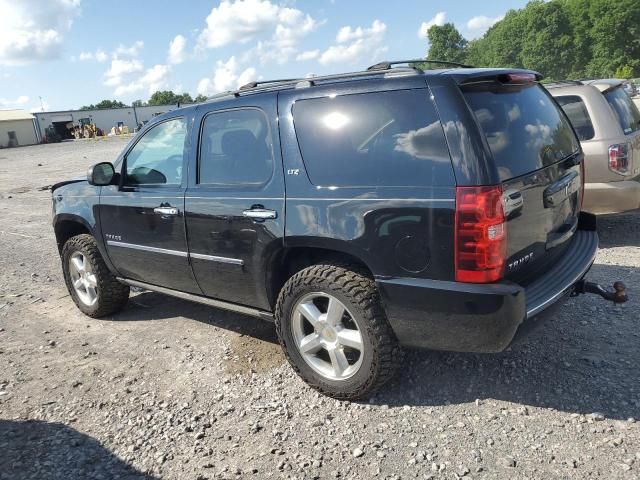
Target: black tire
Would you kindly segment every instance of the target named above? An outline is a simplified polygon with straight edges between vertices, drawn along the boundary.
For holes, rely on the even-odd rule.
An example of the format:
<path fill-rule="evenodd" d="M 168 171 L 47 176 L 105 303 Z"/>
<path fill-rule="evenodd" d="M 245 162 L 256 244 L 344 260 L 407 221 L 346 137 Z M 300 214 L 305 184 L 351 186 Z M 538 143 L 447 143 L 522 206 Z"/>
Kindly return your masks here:
<path fill-rule="evenodd" d="M 94 238 L 86 233 L 71 238 L 64 244 L 62 252 L 62 264 L 64 277 L 67 288 L 76 306 L 85 314 L 94 318 L 104 317 L 120 311 L 127 303 L 129 297 L 130 287 L 119 282 L 107 267 L 100 253 Z M 72 256 L 75 252 L 80 252 L 90 264 L 91 270 L 96 278 L 97 301 L 92 305 L 87 305 L 81 300 L 72 283 L 69 263 Z"/>
<path fill-rule="evenodd" d="M 279 341 L 290 364 L 306 383 L 323 394 L 341 400 L 354 400 L 366 398 L 393 376 L 403 358 L 403 353 L 388 322 L 374 281 L 365 274 L 352 267 L 327 264 L 308 267 L 293 275 L 286 283 L 280 292 L 276 307 L 276 327 Z M 303 297 L 313 292 L 324 292 L 337 298 L 347 309 L 356 323 L 361 335 L 363 348 L 361 365 L 355 374 L 349 378 L 336 380 L 325 377 L 309 366 L 298 349 L 294 336 L 292 325 L 295 306 Z"/>

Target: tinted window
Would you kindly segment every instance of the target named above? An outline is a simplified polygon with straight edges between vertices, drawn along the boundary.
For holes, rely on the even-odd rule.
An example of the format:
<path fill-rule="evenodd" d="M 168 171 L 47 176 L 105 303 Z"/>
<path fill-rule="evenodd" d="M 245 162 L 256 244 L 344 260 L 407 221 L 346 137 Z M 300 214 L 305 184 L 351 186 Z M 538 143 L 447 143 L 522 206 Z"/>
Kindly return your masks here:
<path fill-rule="evenodd" d="M 640 129 L 640 113 L 633 101 L 626 92 L 622 88 L 618 87 L 604 94 L 605 97 L 615 113 L 625 134 L 628 134 L 636 131 Z"/>
<path fill-rule="evenodd" d="M 152 127 L 136 144 L 126 157 L 126 184 L 131 185 L 155 185 L 160 184 L 177 185 L 181 183 L 182 175 L 184 146 L 186 135 L 186 121 L 181 118 L 167 121 Z"/>
<path fill-rule="evenodd" d="M 577 96 L 560 96 L 555 98 L 569 118 L 580 140 L 589 140 L 593 138 L 595 134 L 592 122 L 583 100 Z"/>
<path fill-rule="evenodd" d="M 452 170 L 449 156 L 440 122 L 426 90 L 406 90 L 319 98 L 297 101 L 293 108 L 294 124 L 304 162 L 311 181 L 316 185 L 333 186 L 421 186 L 451 182 Z"/>
<path fill-rule="evenodd" d="M 465 89 L 464 95 L 486 137 L 502 181 L 542 168 L 567 157 L 579 149 L 579 144 L 566 118 L 544 90 L 537 83 L 524 87 L 505 87 L 492 81 Z"/>
<path fill-rule="evenodd" d="M 273 169 L 273 160 L 271 138 L 266 118 L 262 111 L 251 109 L 243 109 L 210 114 L 205 119 L 203 127 L 200 146 L 199 175 L 199 183 L 204 184 L 234 185 L 243 184 L 264 184 L 270 179 Z"/>

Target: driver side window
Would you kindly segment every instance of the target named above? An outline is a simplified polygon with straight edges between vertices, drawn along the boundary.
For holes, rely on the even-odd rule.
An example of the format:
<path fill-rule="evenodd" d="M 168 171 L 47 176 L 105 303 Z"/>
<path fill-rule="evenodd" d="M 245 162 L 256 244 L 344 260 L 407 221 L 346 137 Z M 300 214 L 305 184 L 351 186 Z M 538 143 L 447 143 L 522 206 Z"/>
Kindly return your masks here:
<path fill-rule="evenodd" d="M 126 170 L 125 185 L 180 185 L 182 180 L 184 147 L 186 136 L 186 121 L 182 118 L 176 118 L 159 124 L 152 128 L 142 137 L 128 154 L 126 158 Z"/>

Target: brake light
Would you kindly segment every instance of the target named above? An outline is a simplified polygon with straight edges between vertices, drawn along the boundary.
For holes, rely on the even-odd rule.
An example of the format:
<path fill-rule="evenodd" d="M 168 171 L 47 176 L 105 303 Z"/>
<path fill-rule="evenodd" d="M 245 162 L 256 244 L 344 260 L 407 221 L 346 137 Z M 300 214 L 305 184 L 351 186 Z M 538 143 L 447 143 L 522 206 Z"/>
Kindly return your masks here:
<path fill-rule="evenodd" d="M 531 73 L 510 73 L 506 75 L 506 83 L 510 83 L 519 84 L 536 82 L 537 80 L 536 75 Z"/>
<path fill-rule="evenodd" d="M 610 146 L 608 152 L 608 163 L 609 169 L 615 173 L 622 175 L 626 175 L 628 173 L 629 161 L 629 144 L 625 143 Z"/>
<path fill-rule="evenodd" d="M 503 277 L 507 249 L 506 220 L 504 212 L 501 186 L 482 186 L 478 187 L 456 187 L 455 243 L 455 277 L 458 282 L 487 283 L 494 282 Z"/>

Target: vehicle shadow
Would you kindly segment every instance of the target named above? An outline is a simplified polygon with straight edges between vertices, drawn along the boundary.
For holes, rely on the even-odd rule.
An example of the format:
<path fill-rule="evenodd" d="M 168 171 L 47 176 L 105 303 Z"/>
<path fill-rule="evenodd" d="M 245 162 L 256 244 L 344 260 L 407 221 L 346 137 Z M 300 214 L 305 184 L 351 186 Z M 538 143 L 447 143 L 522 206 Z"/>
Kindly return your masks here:
<path fill-rule="evenodd" d="M 592 294 L 565 300 L 562 308 L 521 342 L 498 354 L 471 354 L 427 351 L 410 351 L 394 380 L 380 390 L 370 403 L 394 406 L 434 406 L 465 403 L 494 399 L 508 401 L 524 406 L 551 408 L 566 412 L 586 414 L 599 412 L 610 418 L 625 419 L 632 417 L 640 419 L 640 337 L 637 327 L 637 313 L 640 306 L 640 267 L 595 264 L 589 274 L 589 279 L 608 286 L 618 279 L 627 283 L 630 301 L 620 308 Z M 274 325 L 266 321 L 150 292 L 144 292 L 133 297 L 130 306 L 112 319 L 134 321 L 183 317 L 269 342 L 277 343 Z"/>
<path fill-rule="evenodd" d="M 467 403 L 492 399 L 512 402 L 526 406 L 549 408 L 567 412 L 585 414 L 598 412 L 615 419 L 640 418 L 640 335 L 637 330 L 640 289 L 633 287 L 640 282 L 640 268 L 600 265 L 592 267 L 589 278 L 607 285 L 620 278 L 633 288 L 628 289 L 630 301 L 623 306 L 615 306 L 593 295 L 568 298 L 554 316 L 532 332 L 521 342 L 498 354 L 472 354 L 418 351 L 408 351 L 404 372 L 381 390 L 371 403 L 394 406 L 413 405 L 428 406 Z"/>
<path fill-rule="evenodd" d="M 640 247 L 640 212 L 632 212 L 623 214 L 607 216 L 600 216 L 597 220 L 599 239 L 601 248 L 607 248 L 625 246 L 631 246 Z"/>
<path fill-rule="evenodd" d="M 95 439 L 63 424 L 40 421 L 16 421 L 0 420 L 0 477 L 15 480 L 30 478 L 49 479 L 109 478 L 150 480 L 156 478 L 138 471 L 113 454 Z"/>
<path fill-rule="evenodd" d="M 273 323 L 253 317 L 188 301 L 149 291 L 145 291 L 132 296 L 126 308 L 111 318 L 118 321 L 143 321 L 175 318 L 180 316 L 213 326 L 256 338 L 256 339 L 275 344 L 278 343 Z"/>

